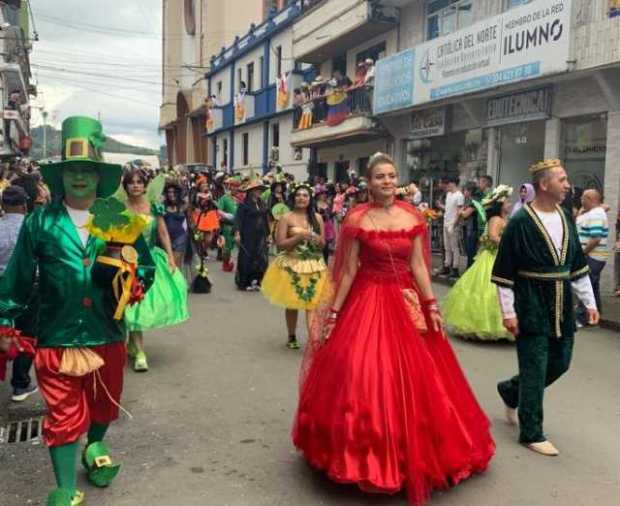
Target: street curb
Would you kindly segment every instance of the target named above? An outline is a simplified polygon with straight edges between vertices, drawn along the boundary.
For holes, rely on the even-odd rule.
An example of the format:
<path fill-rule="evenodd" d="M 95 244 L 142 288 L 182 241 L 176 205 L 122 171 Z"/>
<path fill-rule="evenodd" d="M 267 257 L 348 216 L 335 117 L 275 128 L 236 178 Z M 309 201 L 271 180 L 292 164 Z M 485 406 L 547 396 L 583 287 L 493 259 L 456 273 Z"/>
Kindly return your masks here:
<path fill-rule="evenodd" d="M 616 321 L 604 318 L 601 318 L 600 324 L 600 328 L 616 332 L 620 332 L 620 321 Z M 432 282 L 445 286 L 451 287 L 457 282 L 451 281 L 448 278 L 436 276 L 432 276 Z"/>

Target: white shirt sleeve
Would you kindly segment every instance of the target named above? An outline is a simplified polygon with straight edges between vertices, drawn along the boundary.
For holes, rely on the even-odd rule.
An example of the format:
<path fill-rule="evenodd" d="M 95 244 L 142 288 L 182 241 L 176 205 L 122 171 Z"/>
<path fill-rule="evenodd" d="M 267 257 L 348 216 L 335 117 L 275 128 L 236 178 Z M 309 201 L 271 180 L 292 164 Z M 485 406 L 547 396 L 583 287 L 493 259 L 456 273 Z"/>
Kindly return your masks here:
<path fill-rule="evenodd" d="M 510 288 L 498 286 L 497 288 L 499 301 L 502 314 L 504 319 L 516 319 L 517 317 L 516 312 L 514 307 L 515 301 L 514 291 Z"/>
<path fill-rule="evenodd" d="M 571 283 L 573 292 L 580 302 L 582 302 L 587 309 L 591 309 L 596 310 L 597 306 L 590 277 L 588 276 L 583 276 L 583 277 Z"/>

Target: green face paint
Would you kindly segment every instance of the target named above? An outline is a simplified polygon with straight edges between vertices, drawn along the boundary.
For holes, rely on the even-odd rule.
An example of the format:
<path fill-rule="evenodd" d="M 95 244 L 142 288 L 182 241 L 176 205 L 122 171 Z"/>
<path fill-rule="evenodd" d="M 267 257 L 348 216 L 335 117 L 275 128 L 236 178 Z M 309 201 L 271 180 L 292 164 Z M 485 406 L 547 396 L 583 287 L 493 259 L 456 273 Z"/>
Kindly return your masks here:
<path fill-rule="evenodd" d="M 97 191 L 97 187 L 99 182 L 99 175 L 96 169 L 92 167 L 76 165 L 64 169 L 63 174 L 63 184 L 66 195 L 76 198 L 85 198 L 95 196 Z"/>

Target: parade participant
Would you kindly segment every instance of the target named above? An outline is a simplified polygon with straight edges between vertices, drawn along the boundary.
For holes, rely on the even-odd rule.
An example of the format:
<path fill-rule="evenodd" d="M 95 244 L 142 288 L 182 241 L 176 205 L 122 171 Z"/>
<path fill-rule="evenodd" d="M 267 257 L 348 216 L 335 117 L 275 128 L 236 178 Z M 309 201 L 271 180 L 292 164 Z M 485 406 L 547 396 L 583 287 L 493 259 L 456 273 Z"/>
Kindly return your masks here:
<path fill-rule="evenodd" d="M 484 232 L 487 222 L 486 213 L 479 199 L 478 189 L 475 184 L 471 183 L 464 188 L 464 204 L 459 213 L 459 221 L 462 231 L 463 248 L 467 258 L 467 267 L 469 268 L 473 265 L 478 249 L 480 238 Z"/>
<path fill-rule="evenodd" d="M 491 281 L 491 277 L 502 233 L 506 225 L 510 206 L 509 200 L 513 189 L 506 186 L 499 186 L 482 202 L 486 215 L 487 222 L 478 254 L 474 263 L 463 275 L 450 291 L 443 305 L 446 326 L 456 335 L 466 338 L 474 338 L 487 341 L 505 339 L 513 341 L 514 337 L 504 327 L 496 287 Z"/>
<path fill-rule="evenodd" d="M 325 244 L 323 248 L 323 256 L 326 264 L 328 264 L 331 251 L 333 251 L 333 247 L 336 237 L 336 229 L 334 221 L 334 213 L 332 210 L 332 206 L 329 200 L 328 189 L 325 185 L 316 195 L 316 208 L 323 221 L 325 233 Z"/>
<path fill-rule="evenodd" d="M 215 235 L 220 228 L 220 222 L 217 204 L 210 189 L 209 183 L 204 179 L 197 187 L 192 200 L 192 217 L 194 233 L 199 239 L 197 242 L 200 246 L 200 255 L 207 259 L 209 250 L 211 248 Z"/>
<path fill-rule="evenodd" d="M 224 182 L 224 194 L 217 200 L 217 206 L 220 213 L 221 231 L 223 240 L 222 249 L 222 268 L 224 272 L 234 272 L 234 261 L 232 261 L 232 253 L 235 247 L 234 234 L 234 221 L 237 210 L 237 203 L 232 194 L 231 189 L 239 187 L 237 181 L 231 178 L 227 178 Z"/>
<path fill-rule="evenodd" d="M 88 442 L 82 458 L 91 483 L 99 487 L 108 486 L 118 474 L 120 466 L 114 463 L 103 440 L 110 423 L 118 417 L 126 352 L 124 323 L 113 318 L 115 310 L 103 288 L 93 282 L 91 275 L 93 265 L 106 246 L 103 241 L 90 235 L 86 227 L 90 217 L 89 209 L 97 197 L 108 197 L 118 188 L 121 174 L 121 166 L 102 163 L 102 150 L 105 140 L 100 122 L 84 117 L 72 117 L 64 121 L 62 127 L 62 162 L 41 166 L 44 178 L 54 197 L 53 203 L 36 211 L 24 224 L 10 262 L 0 281 L 0 324 L 8 325 L 28 307 L 37 269 L 39 276 L 40 305 L 35 366 L 39 387 L 48 409 L 42 436 L 49 447 L 58 489 L 50 493 L 47 504 L 51 506 L 72 506 L 82 504 L 84 495 L 76 489 L 76 464 L 79 438 L 88 431 Z M 153 262 L 145 243 L 140 238 L 136 244 L 146 289 L 152 282 Z"/>
<path fill-rule="evenodd" d="M 285 308 L 286 323 L 288 332 L 287 348 L 296 349 L 300 347 L 296 336 L 299 310 L 305 310 L 308 333 L 312 317 L 312 311 L 325 302 L 330 296 L 327 266 L 322 257 L 322 251 L 326 243 L 323 219 L 316 211 L 311 185 L 302 183 L 294 186 L 291 193 L 290 204 L 293 210 L 279 220 L 276 232 L 276 244 L 280 251 L 279 254 L 269 267 L 262 281 L 262 292 L 271 303 Z"/>
<path fill-rule="evenodd" d="M 4 273 L 14 250 L 23 223 L 28 210 L 28 202 L 29 198 L 26 192 L 22 187 L 15 185 L 10 185 L 0 194 L 3 214 L 0 218 L 0 276 Z M 11 385 L 13 389 L 12 402 L 23 402 L 31 395 L 38 391 L 37 385 L 33 384 L 30 375 L 30 371 L 32 364 L 32 357 L 20 352 L 13 361 Z M 38 298 L 35 291 L 28 305 L 28 309 L 16 320 L 15 325 L 24 335 L 33 336 L 36 330 L 36 312 Z"/>
<path fill-rule="evenodd" d="M 398 175 L 392 158 L 378 153 L 369 162 L 367 175 L 373 202 L 352 209 L 344 223 L 333 269 L 335 295 L 329 311 L 316 313 L 302 371 L 302 385 L 293 436 L 294 443 L 311 465 L 327 473 L 328 477 L 340 483 L 354 483 L 367 492 L 393 494 L 406 487 L 412 505 L 424 505 L 433 490 L 447 489 L 474 474 L 485 470 L 496 449 L 489 431 L 489 421 L 480 408 L 442 330 L 442 321 L 430 280 L 430 251 L 425 218 L 410 204 L 394 199 Z"/>
<path fill-rule="evenodd" d="M 515 204 L 511 213 L 511 217 L 517 214 L 517 213 L 525 204 L 529 204 L 534 200 L 536 192 L 533 185 L 529 183 L 524 183 L 520 189 L 519 195 L 519 199 L 516 204 Z"/>
<path fill-rule="evenodd" d="M 259 291 L 261 281 L 268 267 L 269 229 L 269 211 L 259 195 L 267 188 L 257 179 L 246 183 L 242 188 L 245 195 L 243 203 L 238 206 L 235 221 L 236 226 L 235 241 L 239 248 L 237 265 L 236 282 L 238 289 L 248 291 Z"/>
<path fill-rule="evenodd" d="M 181 323 L 189 318 L 187 302 L 187 283 L 180 269 L 177 268 L 170 238 L 164 219 L 165 211 L 164 207 L 155 197 L 147 195 L 148 177 L 143 169 L 133 168 L 123 174 L 122 185 L 127 195 L 127 207 L 132 212 L 146 217 L 150 222 L 143 234 L 144 238 L 151 252 L 156 267 L 154 283 L 142 302 L 127 309 L 125 317 L 129 332 L 128 349 L 129 358 L 133 361 L 133 367 L 136 372 L 148 372 L 148 362 L 144 346 L 143 331 L 171 326 Z M 165 251 L 157 246 L 158 239 Z"/>
<path fill-rule="evenodd" d="M 187 207 L 183 201 L 183 190 L 179 183 L 171 181 L 167 183 L 164 189 L 164 203 L 165 213 L 163 218 L 170 238 L 171 248 L 173 253 L 175 266 L 181 267 L 184 263 L 184 259 L 187 251 L 189 238 L 189 226 L 187 216 Z"/>
<path fill-rule="evenodd" d="M 557 456 L 559 452 L 543 433 L 543 395 L 545 389 L 569 370 L 574 342 L 575 322 L 572 289 L 586 307 L 590 324 L 598 324 L 599 317 L 588 273 L 589 269 L 579 242 L 577 231 L 569 213 L 558 207 L 569 191 L 568 177 L 559 160 L 545 160 L 530 167 L 536 194 L 532 204 L 526 204 L 510 221 L 503 235 L 491 279 L 499 288 L 499 296 L 505 327 L 517 340 L 519 375 L 498 384 L 498 391 L 506 407 L 506 415 L 508 422 L 517 425 L 517 407 L 520 432 L 520 442 L 535 452 L 548 456 Z"/>

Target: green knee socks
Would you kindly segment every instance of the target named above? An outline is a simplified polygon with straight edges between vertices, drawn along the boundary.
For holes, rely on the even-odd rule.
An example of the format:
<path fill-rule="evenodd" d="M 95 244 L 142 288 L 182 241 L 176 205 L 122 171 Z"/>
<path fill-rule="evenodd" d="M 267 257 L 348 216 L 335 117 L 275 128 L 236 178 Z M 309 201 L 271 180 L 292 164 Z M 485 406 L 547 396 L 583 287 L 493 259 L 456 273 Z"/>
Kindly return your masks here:
<path fill-rule="evenodd" d="M 109 426 L 92 422 L 90 428 L 88 432 L 87 446 L 93 443 L 98 442 L 102 442 L 105 436 Z"/>
<path fill-rule="evenodd" d="M 78 442 L 54 447 L 49 449 L 58 488 L 69 490 L 73 497 L 76 492 L 76 471 L 78 447 Z"/>

